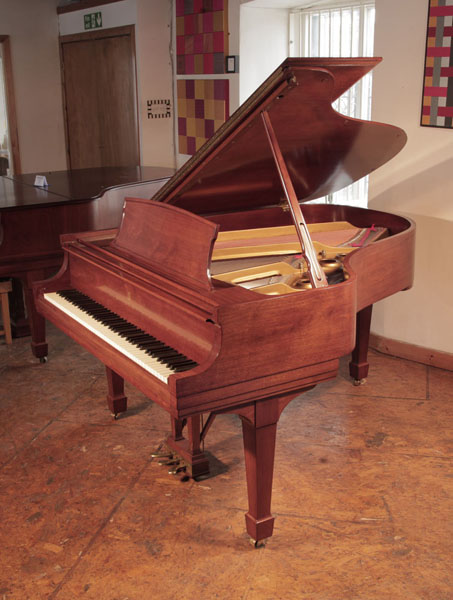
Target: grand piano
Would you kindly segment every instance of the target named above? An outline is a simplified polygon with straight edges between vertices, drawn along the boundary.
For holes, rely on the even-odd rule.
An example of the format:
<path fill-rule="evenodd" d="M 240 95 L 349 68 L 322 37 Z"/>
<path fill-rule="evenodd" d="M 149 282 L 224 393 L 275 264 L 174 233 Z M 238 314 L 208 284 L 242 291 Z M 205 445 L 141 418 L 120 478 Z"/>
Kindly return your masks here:
<path fill-rule="evenodd" d="M 12 307 L 14 336 L 28 335 L 31 331 L 31 345 L 34 356 L 44 361 L 48 352 L 45 333 L 45 320 L 36 312 L 32 291 L 32 283 L 56 272 L 62 264 L 63 254 L 59 238 L 60 234 L 88 229 L 95 230 L 118 227 L 121 219 L 124 196 L 130 194 L 148 197 L 157 191 L 174 173 L 174 169 L 138 166 L 134 167 L 110 167 L 22 174 L 0 177 L 0 277 L 13 278 L 14 293 Z M 47 177 L 45 187 L 35 187 L 36 175 Z M 25 316 L 23 298 L 25 298 L 26 312 Z"/>
<path fill-rule="evenodd" d="M 380 61 L 374 58 L 346 59 L 287 59 L 196 155 L 149 200 L 126 198 L 119 230 L 63 235 L 64 265 L 56 276 L 34 286 L 37 309 L 45 316 L 106 364 L 109 407 L 115 415 L 127 409 L 123 383 L 125 378 L 170 413 L 171 429 L 163 454 L 173 459 L 177 453 L 192 476 L 206 471 L 206 459 L 200 446 L 216 414 L 236 413 L 242 420 L 249 508 L 245 516 L 247 530 L 255 545 L 272 535 L 271 497 L 277 424 L 282 411 L 294 397 L 337 375 L 339 358 L 353 351 L 350 367 L 354 380 L 366 378 L 368 340 L 372 303 L 412 285 L 415 228 L 408 219 L 391 214 L 345 206 L 305 203 L 348 185 L 391 159 L 405 145 L 405 132 L 390 125 L 356 120 L 337 113 L 331 103 Z M 200 415 L 208 415 L 201 427 Z"/>

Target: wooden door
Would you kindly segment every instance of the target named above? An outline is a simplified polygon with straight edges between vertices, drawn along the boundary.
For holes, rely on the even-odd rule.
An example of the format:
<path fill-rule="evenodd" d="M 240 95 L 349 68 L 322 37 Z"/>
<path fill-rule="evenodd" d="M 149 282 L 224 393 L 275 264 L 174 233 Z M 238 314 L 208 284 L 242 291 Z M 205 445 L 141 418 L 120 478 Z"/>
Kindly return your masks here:
<path fill-rule="evenodd" d="M 134 28 L 130 27 L 122 27 L 98 32 L 60 38 L 66 115 L 66 128 L 69 166 L 73 169 L 82 168 L 112 166 L 131 166 L 140 164 L 137 106 Z"/>

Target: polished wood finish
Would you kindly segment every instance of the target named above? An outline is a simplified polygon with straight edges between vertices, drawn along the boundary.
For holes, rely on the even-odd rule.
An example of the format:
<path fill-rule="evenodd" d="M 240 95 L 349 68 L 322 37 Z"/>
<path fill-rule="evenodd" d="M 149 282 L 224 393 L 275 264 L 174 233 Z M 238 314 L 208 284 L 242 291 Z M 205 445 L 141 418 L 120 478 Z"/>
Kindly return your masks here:
<path fill-rule="evenodd" d="M 369 344 L 370 330 L 372 311 L 372 305 L 371 305 L 362 309 L 357 313 L 356 322 L 356 345 L 352 353 L 351 360 L 349 364 L 349 371 L 355 382 L 360 383 L 364 381 L 368 374 L 369 365 L 367 361 L 367 357 Z"/>
<path fill-rule="evenodd" d="M 0 329 L 0 335 L 5 335 L 5 340 L 7 344 L 11 344 L 12 342 L 10 315 L 8 294 L 12 289 L 11 281 L 0 281 L 0 300 L 2 316 L 3 329 Z"/>
<path fill-rule="evenodd" d="M 345 279 L 337 284 L 289 294 L 267 296 L 210 277 L 210 263 L 217 232 L 292 224 L 291 214 L 281 203 L 282 189 L 260 114 L 267 110 L 298 198 L 305 201 L 333 190 L 381 165 L 402 147 L 406 136 L 398 128 L 346 118 L 331 109 L 331 101 L 376 63 L 376 59 L 296 59 L 287 60 L 196 156 L 149 201 L 127 198 L 122 222 L 117 233 L 68 234 L 62 238 L 65 255 L 63 266 L 55 277 L 34 286 L 35 300 L 41 313 L 100 359 L 121 378 L 125 378 L 170 413 L 172 421 L 171 447 L 183 449 L 190 464 L 199 450 L 203 436 L 198 417 L 209 412 L 208 424 L 217 413 L 235 413 L 242 419 L 249 508 L 246 517 L 247 531 L 256 542 L 272 535 L 274 520 L 270 510 L 276 429 L 281 412 L 293 397 L 337 376 L 339 358 L 355 349 L 361 369 L 366 361 L 370 308 L 373 302 L 411 286 L 413 273 L 414 226 L 408 219 L 374 211 L 341 206 L 307 205 L 302 209 L 307 223 L 346 221 L 359 228 L 375 226 L 386 228 L 389 236 L 348 254 L 344 259 Z M 169 374 L 166 384 L 46 300 L 45 294 L 73 287 L 198 363 L 188 371 Z M 188 440 L 182 440 L 184 420 L 188 423 Z"/>
<path fill-rule="evenodd" d="M 108 406 L 112 414 L 116 417 L 118 414 L 127 410 L 127 398 L 124 393 L 124 379 L 111 369 L 106 366 L 106 376 L 108 388 L 107 401 Z"/>
<path fill-rule="evenodd" d="M 198 415 L 187 419 L 171 419 L 172 427 L 172 434 L 166 440 L 166 446 L 182 459 L 182 464 L 186 475 L 195 478 L 209 474 L 209 461 L 202 448 L 201 427 L 201 417 Z M 184 437 L 184 428 L 186 428 L 187 438 Z"/>
<path fill-rule="evenodd" d="M 332 101 L 381 61 L 376 58 L 343 59 L 339 58 L 317 59 L 293 58 L 285 61 L 158 193 L 154 199 L 165 201 L 198 214 L 223 213 L 274 206 L 284 200 L 284 195 L 262 120 L 262 112 L 267 110 L 298 199 L 303 202 L 318 198 L 338 190 L 376 169 L 398 153 L 406 142 L 406 135 L 400 128 L 385 124 L 361 121 L 340 114 L 332 108 Z"/>
<path fill-rule="evenodd" d="M 101 29 L 91 32 L 61 37 L 60 42 L 68 153 L 68 163 L 71 169 L 76 169 L 113 166 L 130 166 L 140 164 L 139 138 L 135 58 L 135 32 L 134 25 L 109 29 Z"/>
<path fill-rule="evenodd" d="M 32 351 L 37 358 L 44 358 L 48 352 L 45 336 L 45 321 L 36 311 L 31 290 L 33 282 L 49 276 L 56 272 L 62 263 L 63 253 L 60 241 L 60 235 L 68 232 L 117 227 L 121 220 L 124 198 L 129 189 L 139 190 L 134 185 L 149 183 L 151 189 L 160 185 L 174 173 L 172 169 L 148 167 L 124 167 L 118 168 L 87 169 L 41 173 L 47 177 L 48 187 L 44 189 L 34 187 L 35 173 L 0 178 L 0 277 L 12 277 L 21 282 L 27 310 L 28 322 L 32 335 Z M 22 290 L 15 285 L 16 292 L 11 312 L 13 316 L 13 331 L 15 335 L 29 332 L 24 315 L 22 300 Z"/>

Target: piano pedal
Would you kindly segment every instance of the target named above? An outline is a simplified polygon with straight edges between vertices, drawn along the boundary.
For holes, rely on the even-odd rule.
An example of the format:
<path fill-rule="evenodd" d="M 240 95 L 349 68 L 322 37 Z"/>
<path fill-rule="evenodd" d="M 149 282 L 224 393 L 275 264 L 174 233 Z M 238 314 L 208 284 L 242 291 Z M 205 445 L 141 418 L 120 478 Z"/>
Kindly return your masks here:
<path fill-rule="evenodd" d="M 361 378 L 363 379 L 354 379 L 353 381 L 353 385 L 356 386 L 364 385 L 366 382 L 366 378 Z"/>
<path fill-rule="evenodd" d="M 168 474 L 172 475 L 176 475 L 186 470 L 186 466 L 178 461 L 178 462 L 173 468 L 168 471 Z"/>
<path fill-rule="evenodd" d="M 177 465 L 179 464 L 179 460 L 176 458 L 170 457 L 172 458 L 160 460 L 159 459 L 158 464 L 161 466 L 168 466 Z"/>
<path fill-rule="evenodd" d="M 162 459 L 169 459 L 173 458 L 173 453 L 167 450 L 161 449 L 161 447 L 159 447 L 155 452 L 151 453 L 151 457 L 153 458 Z"/>

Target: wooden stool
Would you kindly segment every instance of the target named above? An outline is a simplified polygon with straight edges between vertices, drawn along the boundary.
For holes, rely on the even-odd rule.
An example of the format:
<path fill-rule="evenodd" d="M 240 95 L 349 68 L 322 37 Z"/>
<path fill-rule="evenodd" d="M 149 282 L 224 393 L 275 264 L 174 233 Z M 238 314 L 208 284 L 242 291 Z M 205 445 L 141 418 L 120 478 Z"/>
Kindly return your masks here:
<path fill-rule="evenodd" d="M 6 343 L 11 345 L 12 341 L 11 328 L 9 307 L 8 292 L 12 290 L 11 280 L 5 281 L 0 281 L 0 295 L 2 315 L 3 324 L 3 328 L 0 332 L 0 335 L 5 335 Z"/>

